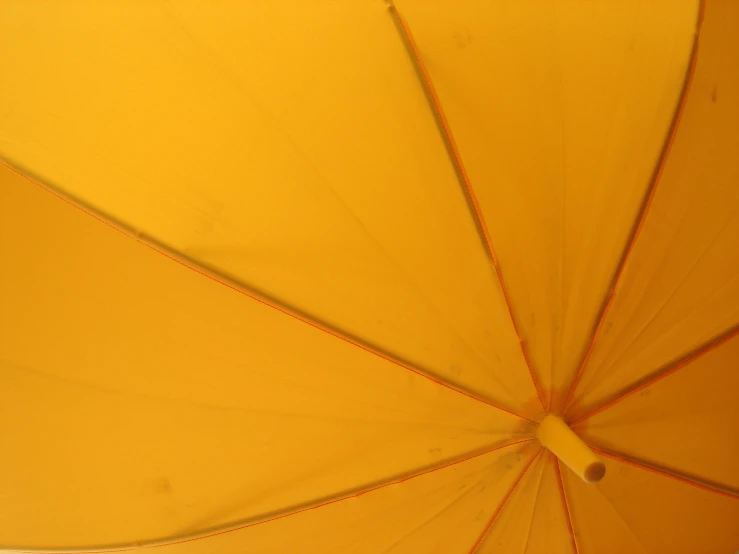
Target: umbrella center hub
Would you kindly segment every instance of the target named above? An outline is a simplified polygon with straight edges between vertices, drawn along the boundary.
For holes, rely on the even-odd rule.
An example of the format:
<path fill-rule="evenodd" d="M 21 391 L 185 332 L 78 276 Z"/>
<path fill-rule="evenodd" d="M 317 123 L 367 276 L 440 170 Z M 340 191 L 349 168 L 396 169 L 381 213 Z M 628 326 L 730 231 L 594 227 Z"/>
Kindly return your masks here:
<path fill-rule="evenodd" d="M 551 451 L 557 458 L 585 481 L 589 483 L 595 483 L 601 480 L 605 474 L 606 469 L 604 464 L 578 435 L 559 417 L 552 415 L 547 415 L 540 423 L 537 432 L 537 437 L 542 445 Z"/>

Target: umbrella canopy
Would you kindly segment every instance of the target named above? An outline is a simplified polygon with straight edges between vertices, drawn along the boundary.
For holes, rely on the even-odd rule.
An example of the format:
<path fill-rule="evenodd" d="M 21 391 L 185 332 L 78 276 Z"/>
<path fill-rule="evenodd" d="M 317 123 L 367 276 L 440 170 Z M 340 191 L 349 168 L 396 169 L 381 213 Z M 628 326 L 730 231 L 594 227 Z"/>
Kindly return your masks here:
<path fill-rule="evenodd" d="M 538 0 L 256 1 L 196 0 L 96 2 L 6 0 L 0 4 L 0 370 L 3 398 L 0 410 L 0 549 L 41 552 L 156 551 L 162 554 L 239 553 L 731 553 L 739 549 L 739 66 L 739 3 L 734 0 Z"/>

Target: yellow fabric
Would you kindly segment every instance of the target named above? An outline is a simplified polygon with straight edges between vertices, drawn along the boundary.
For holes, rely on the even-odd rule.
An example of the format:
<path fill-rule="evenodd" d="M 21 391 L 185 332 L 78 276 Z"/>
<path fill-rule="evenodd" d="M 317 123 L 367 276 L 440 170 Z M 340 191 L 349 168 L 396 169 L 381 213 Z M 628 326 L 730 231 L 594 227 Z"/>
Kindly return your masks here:
<path fill-rule="evenodd" d="M 575 496 L 577 501 L 572 503 L 572 519 L 576 523 L 578 531 L 578 547 L 580 551 L 607 554 L 649 554 L 649 550 L 642 544 L 607 496 L 602 492 L 598 486 L 581 486 L 577 479 L 565 478 L 570 496 Z"/>
<path fill-rule="evenodd" d="M 735 549 L 739 532 L 736 524 L 739 519 L 739 500 L 727 497 L 703 489 L 620 462 L 606 459 L 608 477 L 595 486 L 588 486 L 571 474 L 564 473 L 565 488 L 573 497 L 573 523 L 584 536 L 579 545 L 582 552 L 600 552 L 607 554 L 635 551 L 616 547 L 621 544 L 631 547 L 637 542 L 649 553 L 666 552 L 681 554 L 730 552 Z M 606 514 L 602 503 L 608 503 L 612 509 L 610 518 Z M 597 493 L 592 490 L 582 491 L 586 487 L 596 487 Z M 614 542 L 609 544 L 604 540 L 611 537 Z"/>
<path fill-rule="evenodd" d="M 412 65 L 383 2 L 225 2 L 214 9 L 210 2 L 66 2 L 38 9 L 21 0 L 3 4 L 3 50 L 19 53 L 3 59 L 3 104 L 14 108 L 3 123 L 3 154 L 11 161 L 118 220 L 205 265 L 462 386 L 509 406 L 524 405 L 535 397 L 502 297 Z"/>
<path fill-rule="evenodd" d="M 512 499 L 505 509 L 509 511 L 508 521 L 502 516 L 478 551 L 482 553 L 491 554 L 503 551 L 513 554 L 574 554 L 574 548 L 568 527 L 568 517 L 563 504 L 558 483 L 556 460 L 549 452 L 543 452 L 537 470 L 527 475 L 528 483 L 521 485 L 521 497 Z M 525 525 L 512 533 L 515 524 L 509 521 L 521 518 Z"/>
<path fill-rule="evenodd" d="M 511 495 L 485 536 L 479 548 L 479 552 L 498 551 L 503 548 L 514 554 L 523 553 L 526 548 L 543 467 L 546 462 L 546 456 L 542 450 Z"/>
<path fill-rule="evenodd" d="M 739 335 L 656 383 L 639 390 L 618 403 L 575 426 L 575 430 L 590 443 L 631 456 L 639 456 L 655 465 L 739 491 L 739 430 L 739 411 L 736 407 L 736 394 L 739 389 L 739 371 L 736 364 L 739 359 Z M 707 381 L 711 383 L 710 393 L 704 393 L 702 388 Z"/>
<path fill-rule="evenodd" d="M 317 510 L 309 511 L 216 537 L 209 542 L 209 549 L 224 554 L 235 554 L 246 551 L 280 554 L 290 552 L 310 551 L 341 554 L 345 552 L 370 553 L 382 552 L 414 554 L 420 552 L 441 553 L 461 551 L 460 545 L 470 545 L 480 533 L 524 463 L 537 451 L 532 445 L 522 448 L 510 447 L 418 478 L 401 487 L 388 487 Z M 192 554 L 203 551 L 196 541 L 159 549 L 166 554 Z"/>
<path fill-rule="evenodd" d="M 571 382 L 656 163 L 676 106 L 690 55 L 698 6 L 695 0 L 523 1 L 509 0 L 484 3 L 477 0 L 457 0 L 452 11 L 445 0 L 397 0 L 398 8 L 406 13 L 422 52 L 428 56 L 428 67 L 478 197 L 534 365 L 555 412 L 560 407 L 562 392 Z"/>
<path fill-rule="evenodd" d="M 4 269 L 0 278 L 3 312 L 0 346 L 6 400 L 3 405 L 4 438 L 24 456 L 3 470 L 9 484 L 3 538 L 14 545 L 103 544 L 152 539 L 278 511 L 367 486 L 388 477 L 405 475 L 526 432 L 526 422 L 444 388 L 274 310 L 166 258 L 5 169 L 0 220 Z"/>
<path fill-rule="evenodd" d="M 699 44 L 697 64 L 679 127 L 659 181 L 649 213 L 617 290 L 601 335 L 575 397 L 583 410 L 607 399 L 610 393 L 632 384 L 661 366 L 679 358 L 739 324 L 739 128 L 739 36 L 728 27 L 739 20 L 739 3 L 728 1 L 709 2 Z"/>
<path fill-rule="evenodd" d="M 0 551 L 160 551 L 165 554 L 383 552 L 409 553 L 718 554 L 739 549 L 739 380 L 739 4 L 733 0 L 500 1 L 372 0 L 32 2 L 0 1 L 0 437 Z M 537 442 L 537 426 L 547 413 L 558 414 L 606 462 L 607 474 L 598 485 L 587 485 Z"/>

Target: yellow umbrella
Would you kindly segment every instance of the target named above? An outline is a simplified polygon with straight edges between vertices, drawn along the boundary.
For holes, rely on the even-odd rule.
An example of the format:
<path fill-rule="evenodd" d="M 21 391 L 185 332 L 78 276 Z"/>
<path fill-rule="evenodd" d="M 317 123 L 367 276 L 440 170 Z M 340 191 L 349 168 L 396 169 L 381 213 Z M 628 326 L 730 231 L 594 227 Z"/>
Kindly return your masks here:
<path fill-rule="evenodd" d="M 30 552 L 291 553 L 422 553 L 719 554 L 739 548 L 739 1 L 687 0 L 406 0 L 158 1 L 4 0 L 0 5 L 0 346 L 1 386 L 0 549 Z"/>

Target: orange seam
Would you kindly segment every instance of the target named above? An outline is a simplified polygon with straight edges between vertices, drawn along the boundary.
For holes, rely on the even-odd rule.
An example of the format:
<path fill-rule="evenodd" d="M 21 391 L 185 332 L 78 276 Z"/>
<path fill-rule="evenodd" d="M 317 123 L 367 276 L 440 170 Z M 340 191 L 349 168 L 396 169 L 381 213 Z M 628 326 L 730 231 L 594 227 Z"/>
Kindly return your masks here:
<path fill-rule="evenodd" d="M 528 355 L 525 342 L 522 338 L 513 312 L 512 305 L 493 244 L 486 224 L 482 210 L 471 183 L 449 123 L 430 75 L 426 67 L 417 44 L 406 20 L 392 3 L 388 6 L 398 22 L 412 59 L 419 74 L 433 112 L 436 117 L 467 197 L 471 206 L 476 225 L 482 235 L 499 282 L 509 316 L 540 404 L 544 408 L 544 396 L 542 387 Z"/>
<path fill-rule="evenodd" d="M 654 473 L 658 475 L 714 493 L 734 499 L 739 499 L 739 492 L 730 491 L 703 483 L 678 474 L 643 463 L 603 449 L 588 443 L 589 447 L 600 454 L 611 459 Z"/>
<path fill-rule="evenodd" d="M 277 311 L 382 359 L 441 386 L 472 399 L 524 420 L 534 423 L 531 419 L 477 395 L 457 388 L 442 380 L 410 366 L 378 350 L 357 342 L 348 337 L 333 330 L 317 321 L 308 319 L 286 307 L 278 305 L 255 293 L 228 282 L 222 278 L 215 275 L 203 267 L 198 266 L 174 253 L 168 252 L 146 237 L 111 221 L 101 215 L 95 213 L 77 201 L 35 180 L 13 167 L 4 160 L 0 160 L 3 166 L 61 200 L 81 211 L 87 215 L 144 245 L 159 254 L 213 281 Z"/>
<path fill-rule="evenodd" d="M 561 466 L 559 460 L 555 460 L 557 481 L 560 495 L 567 518 L 568 529 L 572 542 L 575 554 L 579 554 L 579 548 L 574 528 L 573 520 L 564 486 L 561 470 Z"/>
<path fill-rule="evenodd" d="M 539 456 L 543 450 L 541 447 L 531 459 L 508 491 L 492 515 L 482 532 L 473 545 L 468 554 L 474 554 L 482 542 L 497 518 L 502 511 L 511 496 L 533 463 Z"/>
<path fill-rule="evenodd" d="M 615 397 L 607 401 L 591 411 L 582 416 L 571 421 L 569 425 L 576 425 L 605 410 L 634 394 L 677 372 L 680 369 L 689 365 L 698 359 L 719 347 L 739 334 L 739 324 L 726 332 L 713 339 L 708 342 L 701 345 L 696 349 L 679 359 L 669 363 L 661 369 L 658 370 L 644 381 L 638 382 Z"/>
<path fill-rule="evenodd" d="M 696 33 L 694 39 L 689 63 L 680 97 L 667 137 L 645 196 L 630 234 L 599 312 L 591 338 L 578 370 L 571 383 L 562 406 L 563 414 L 567 411 L 572 395 L 582 376 L 605 323 L 606 316 L 611 307 L 628 259 L 642 230 L 671 150 L 687 103 L 688 95 L 693 79 L 697 64 L 699 31 L 703 18 L 704 1 L 700 2 Z"/>
<path fill-rule="evenodd" d="M 123 548 L 99 549 L 93 549 L 85 551 L 77 550 L 19 550 L 24 554 L 63 554 L 67 552 L 79 554 L 97 554 L 132 551 L 138 549 L 145 549 L 165 547 L 207 539 L 237 531 L 275 521 L 320 508 L 346 500 L 356 498 L 387 487 L 395 485 L 477 458 L 508 447 L 532 441 L 534 439 L 524 439 L 517 441 L 496 446 L 487 450 L 460 458 L 439 466 L 415 474 L 390 481 L 362 491 L 270 518 L 219 531 L 198 536 L 165 542 L 145 544 L 145 543 Z"/>
<path fill-rule="evenodd" d="M 465 457 L 432 469 L 399 479 L 344 497 L 336 499 L 317 505 L 262 521 L 248 524 L 238 528 L 220 532 L 204 537 L 199 537 L 168 543 L 167 546 L 211 537 L 277 520 L 281 519 L 304 512 L 316 509 L 349 499 L 355 498 L 381 489 L 389 486 L 396 485 L 415 478 L 432 473 L 436 471 L 450 467 L 513 445 L 529 442 L 534 439 L 526 439 L 495 447 L 484 452 Z M 155 545 L 154 547 L 166 546 L 164 545 Z"/>

